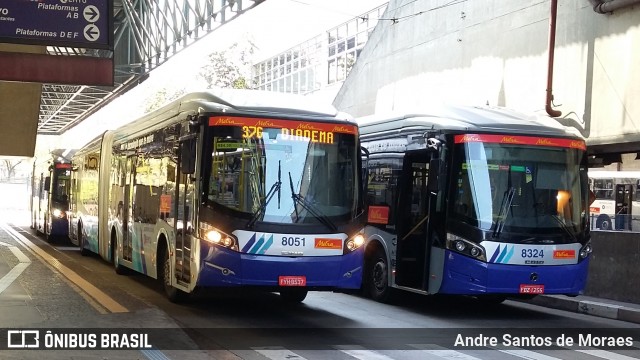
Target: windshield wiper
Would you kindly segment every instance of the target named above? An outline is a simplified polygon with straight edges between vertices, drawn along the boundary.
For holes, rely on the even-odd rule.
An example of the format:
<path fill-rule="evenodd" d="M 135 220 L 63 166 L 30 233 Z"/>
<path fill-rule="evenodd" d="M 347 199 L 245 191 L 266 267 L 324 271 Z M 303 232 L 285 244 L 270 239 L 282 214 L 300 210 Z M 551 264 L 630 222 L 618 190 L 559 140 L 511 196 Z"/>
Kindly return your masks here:
<path fill-rule="evenodd" d="M 551 217 L 557 222 L 559 226 L 565 233 L 569 235 L 572 240 L 576 242 L 579 242 L 576 235 L 573 231 L 571 231 L 569 226 L 558 217 L 558 215 L 548 214 Z"/>
<path fill-rule="evenodd" d="M 513 199 L 515 194 L 515 187 L 510 186 L 506 192 L 503 198 L 501 206 L 498 214 L 495 228 L 492 237 L 495 238 L 499 237 L 502 231 Z"/>
<path fill-rule="evenodd" d="M 281 184 L 281 164 L 279 160 L 278 167 L 278 181 L 273 184 L 270 189 L 266 196 L 264 201 L 252 216 L 252 217 L 246 226 L 249 228 L 253 227 L 253 226 L 258 219 L 261 214 L 265 211 L 268 204 L 277 191 L 278 195 L 278 208 L 280 208 Z"/>
<path fill-rule="evenodd" d="M 290 171 L 289 176 L 292 198 L 294 201 L 294 208 L 296 216 L 296 222 L 298 221 L 299 217 L 298 211 L 296 205 L 299 204 L 306 210 L 319 220 L 323 224 L 333 231 L 337 231 L 336 225 L 325 215 L 320 212 L 312 203 L 308 202 L 302 195 L 295 193 L 294 185 L 292 179 Z"/>

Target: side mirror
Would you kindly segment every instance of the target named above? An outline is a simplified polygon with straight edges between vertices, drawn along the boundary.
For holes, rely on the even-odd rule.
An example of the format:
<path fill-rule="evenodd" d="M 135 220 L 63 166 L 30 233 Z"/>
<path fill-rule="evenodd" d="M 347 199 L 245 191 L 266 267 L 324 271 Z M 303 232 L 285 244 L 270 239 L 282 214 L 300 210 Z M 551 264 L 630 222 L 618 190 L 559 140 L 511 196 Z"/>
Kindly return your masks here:
<path fill-rule="evenodd" d="M 431 159 L 429 165 L 429 174 L 427 182 L 427 190 L 432 193 L 437 193 L 439 190 L 439 180 L 441 164 L 441 159 Z"/>
<path fill-rule="evenodd" d="M 48 192 L 50 191 L 51 177 L 47 176 L 45 179 L 44 188 L 44 190 Z"/>
<path fill-rule="evenodd" d="M 366 148 L 361 146 L 360 148 L 361 152 L 362 164 L 362 170 L 361 174 L 362 178 L 362 193 L 364 198 L 366 199 L 366 195 L 368 191 L 368 175 L 369 173 L 368 164 L 370 153 Z"/>
<path fill-rule="evenodd" d="M 197 139 L 196 135 L 180 141 L 180 170 L 182 174 L 195 174 L 196 158 L 196 145 Z"/>

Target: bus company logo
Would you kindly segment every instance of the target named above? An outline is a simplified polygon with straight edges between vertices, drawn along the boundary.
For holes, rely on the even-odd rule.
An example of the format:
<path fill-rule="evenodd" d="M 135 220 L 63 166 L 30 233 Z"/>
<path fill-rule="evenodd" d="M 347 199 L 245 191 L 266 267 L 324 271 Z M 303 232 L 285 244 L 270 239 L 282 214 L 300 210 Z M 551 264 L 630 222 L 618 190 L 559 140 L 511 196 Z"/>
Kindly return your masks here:
<path fill-rule="evenodd" d="M 553 253 L 553 258 L 556 259 L 573 259 L 577 256 L 575 250 L 571 249 L 569 250 L 554 250 Z"/>
<path fill-rule="evenodd" d="M 342 240 L 340 239 L 326 238 L 315 238 L 315 242 L 314 247 L 320 249 L 342 249 Z"/>
<path fill-rule="evenodd" d="M 572 148 L 580 149 L 585 150 L 586 148 L 586 146 L 584 142 L 582 141 L 571 141 L 569 146 Z"/>
<path fill-rule="evenodd" d="M 278 126 L 274 123 L 270 121 L 266 120 L 260 120 L 258 121 L 257 121 L 255 126 L 263 127 L 264 128 L 274 128 Z"/>
<path fill-rule="evenodd" d="M 514 144 L 516 144 L 523 143 L 515 137 L 511 136 L 505 136 L 501 138 L 501 143 Z"/>
<path fill-rule="evenodd" d="M 368 223 L 384 224 L 388 224 L 389 216 L 389 207 L 385 206 L 369 206 L 368 213 Z"/>
<path fill-rule="evenodd" d="M 559 145 L 549 139 L 543 138 L 541 138 L 536 141 L 536 145 L 549 146 L 557 146 Z"/>
<path fill-rule="evenodd" d="M 299 123 L 296 129 L 305 130 L 319 130 L 311 124 L 307 123 L 301 123 L 300 125 Z"/>
<path fill-rule="evenodd" d="M 353 134 L 355 133 L 354 128 L 343 126 L 334 126 L 332 130 L 331 130 L 332 132 L 343 133 Z"/>
<path fill-rule="evenodd" d="M 463 135 L 461 139 L 461 142 L 482 142 L 482 140 L 479 136 L 474 134 L 475 135 L 465 134 L 467 135 Z"/>
<path fill-rule="evenodd" d="M 209 124 L 212 125 L 236 125 L 240 124 L 234 119 L 230 118 L 214 118 L 212 123 Z"/>

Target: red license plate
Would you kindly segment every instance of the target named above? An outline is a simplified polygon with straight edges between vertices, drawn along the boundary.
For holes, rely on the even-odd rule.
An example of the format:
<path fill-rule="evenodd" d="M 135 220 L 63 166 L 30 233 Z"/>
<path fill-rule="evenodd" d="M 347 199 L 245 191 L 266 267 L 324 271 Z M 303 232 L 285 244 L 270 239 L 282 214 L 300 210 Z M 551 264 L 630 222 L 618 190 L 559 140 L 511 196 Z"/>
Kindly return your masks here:
<path fill-rule="evenodd" d="M 520 291 L 518 291 L 522 294 L 543 294 L 544 292 L 544 285 L 539 285 L 521 284 L 520 287 Z"/>
<path fill-rule="evenodd" d="M 279 276 L 279 286 L 306 286 L 306 276 Z"/>

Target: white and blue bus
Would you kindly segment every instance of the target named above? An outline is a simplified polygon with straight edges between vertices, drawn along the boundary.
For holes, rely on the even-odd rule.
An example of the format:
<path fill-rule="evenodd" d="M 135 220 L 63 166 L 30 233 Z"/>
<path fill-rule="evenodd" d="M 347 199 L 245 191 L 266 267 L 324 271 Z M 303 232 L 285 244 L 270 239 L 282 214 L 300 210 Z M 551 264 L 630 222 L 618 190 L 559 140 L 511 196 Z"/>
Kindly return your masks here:
<path fill-rule="evenodd" d="M 614 171 L 595 168 L 589 171 L 589 175 L 590 187 L 595 196 L 595 201 L 590 205 L 591 219 L 591 225 L 593 230 L 605 230 L 638 231 L 640 228 L 640 219 L 638 215 L 640 211 L 640 171 Z"/>
<path fill-rule="evenodd" d="M 529 297 L 539 294 L 579 295 L 585 286 L 590 252 L 587 159 L 585 142 L 575 130 L 560 126 L 554 119 L 526 116 L 501 108 L 443 107 L 430 113 L 367 117 L 359 120 L 362 145 L 371 153 L 367 163 L 368 223 L 365 233 L 366 238 L 364 287 L 369 295 L 380 301 L 388 300 L 393 288 L 424 294 L 452 294 L 467 295 L 498 303 L 509 297 Z"/>
<path fill-rule="evenodd" d="M 253 287 L 280 293 L 285 301 L 302 302 L 310 290 L 354 289 L 361 287 L 364 237 L 362 233 L 366 219 L 361 178 L 362 160 L 356 121 L 329 106 L 314 104 L 306 97 L 248 90 L 220 90 L 215 92 L 191 93 L 115 131 L 108 131 L 77 152 L 73 159 L 73 187 L 75 195 L 70 217 L 70 237 L 77 242 L 83 253 L 94 252 L 113 264 L 117 272 L 135 271 L 160 280 L 170 300 L 175 301 L 199 287 Z"/>

